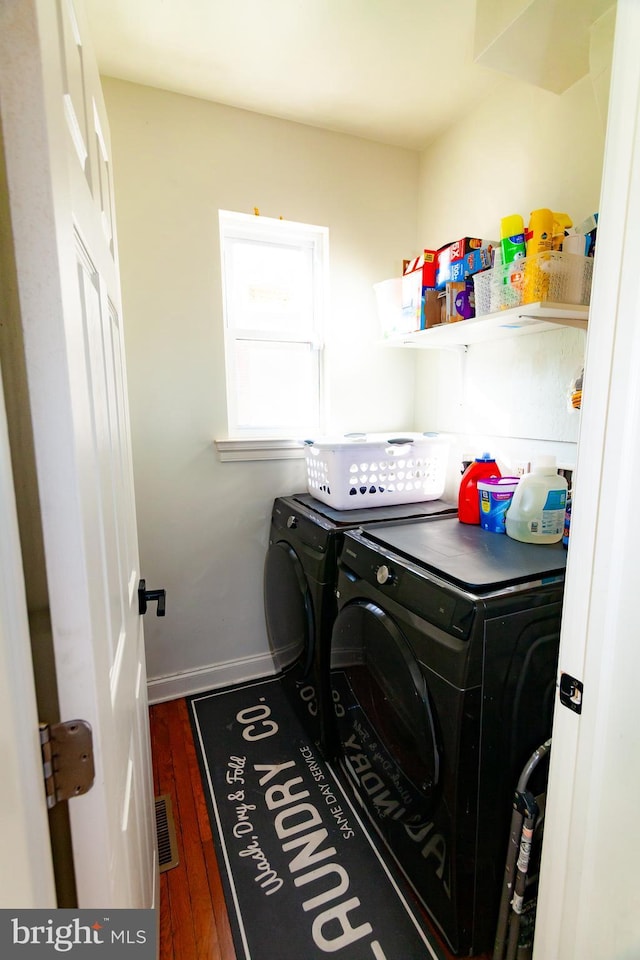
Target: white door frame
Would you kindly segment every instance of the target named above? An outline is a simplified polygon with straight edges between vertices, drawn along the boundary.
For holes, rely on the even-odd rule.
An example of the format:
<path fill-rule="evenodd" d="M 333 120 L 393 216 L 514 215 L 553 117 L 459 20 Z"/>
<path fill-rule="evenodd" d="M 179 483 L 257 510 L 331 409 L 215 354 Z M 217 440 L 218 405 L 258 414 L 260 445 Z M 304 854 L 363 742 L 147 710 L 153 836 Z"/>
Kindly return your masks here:
<path fill-rule="evenodd" d="M 0 849 L 0 908 L 56 907 L 56 897 L 40 748 L 28 620 L 2 382 L 0 370 L 0 737 L 3 773 L 0 797 L 0 823 L 3 839 Z"/>
<path fill-rule="evenodd" d="M 585 684 L 581 715 L 556 704 L 534 954 L 536 960 L 626 960 L 640 956 L 640 886 L 636 867 L 640 850 L 637 814 L 640 779 L 640 728 L 637 711 L 640 668 L 639 575 L 640 514 L 637 491 L 640 468 L 640 62 L 640 4 L 635 0 L 619 0 L 618 5 L 595 272 L 589 325 L 575 491 L 558 669 Z"/>

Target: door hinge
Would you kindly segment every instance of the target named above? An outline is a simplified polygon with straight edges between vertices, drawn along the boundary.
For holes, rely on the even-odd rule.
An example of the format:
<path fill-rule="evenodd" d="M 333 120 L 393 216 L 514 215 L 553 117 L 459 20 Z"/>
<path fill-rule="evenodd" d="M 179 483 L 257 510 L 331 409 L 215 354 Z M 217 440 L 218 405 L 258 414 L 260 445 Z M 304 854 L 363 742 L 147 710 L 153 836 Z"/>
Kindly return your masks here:
<path fill-rule="evenodd" d="M 45 787 L 48 809 L 54 807 L 57 803 L 87 793 L 93 784 L 95 775 L 92 733 L 90 725 L 82 719 L 48 725 L 43 723 L 39 724 Z"/>

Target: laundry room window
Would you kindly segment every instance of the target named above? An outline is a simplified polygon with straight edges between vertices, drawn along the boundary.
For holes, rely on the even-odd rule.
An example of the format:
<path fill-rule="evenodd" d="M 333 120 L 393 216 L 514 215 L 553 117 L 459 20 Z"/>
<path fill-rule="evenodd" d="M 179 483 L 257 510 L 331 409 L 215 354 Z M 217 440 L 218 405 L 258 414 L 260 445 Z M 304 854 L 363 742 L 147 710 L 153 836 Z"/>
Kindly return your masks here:
<path fill-rule="evenodd" d="M 259 216 L 219 211 L 221 250 L 229 438 L 277 438 L 304 439 L 318 433 L 321 427 L 322 395 L 322 357 L 324 316 L 327 300 L 328 250 L 328 228 Z"/>

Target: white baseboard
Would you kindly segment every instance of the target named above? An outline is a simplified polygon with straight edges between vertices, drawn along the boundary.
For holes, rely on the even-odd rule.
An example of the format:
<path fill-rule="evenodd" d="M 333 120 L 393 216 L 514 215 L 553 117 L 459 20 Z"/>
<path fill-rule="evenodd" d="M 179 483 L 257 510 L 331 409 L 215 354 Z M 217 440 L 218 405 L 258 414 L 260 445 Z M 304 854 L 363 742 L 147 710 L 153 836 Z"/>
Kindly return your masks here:
<path fill-rule="evenodd" d="M 266 676 L 273 676 L 277 672 L 270 652 L 217 664 L 214 664 L 191 671 L 187 671 L 161 677 L 149 678 L 147 683 L 148 699 L 150 705 L 184 697 Z"/>

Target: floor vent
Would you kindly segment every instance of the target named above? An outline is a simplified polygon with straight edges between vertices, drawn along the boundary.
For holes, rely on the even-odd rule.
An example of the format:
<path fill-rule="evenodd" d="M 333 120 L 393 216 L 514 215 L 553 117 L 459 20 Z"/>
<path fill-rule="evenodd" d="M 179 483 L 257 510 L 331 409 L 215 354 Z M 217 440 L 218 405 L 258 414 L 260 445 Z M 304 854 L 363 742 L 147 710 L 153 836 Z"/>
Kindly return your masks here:
<path fill-rule="evenodd" d="M 159 857 L 159 868 L 160 874 L 178 865 L 179 862 L 174 821 L 173 817 L 171 799 L 169 795 L 163 795 L 155 798 L 156 829 Z"/>

